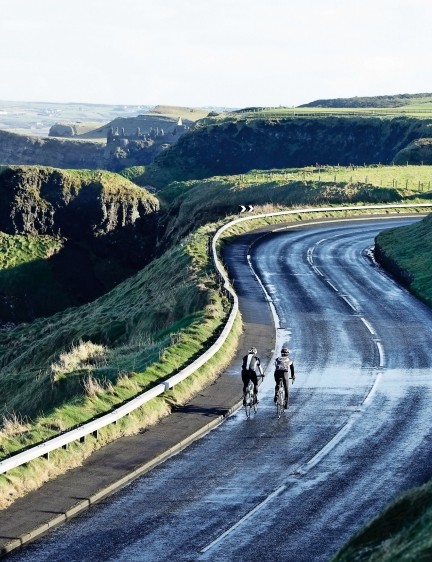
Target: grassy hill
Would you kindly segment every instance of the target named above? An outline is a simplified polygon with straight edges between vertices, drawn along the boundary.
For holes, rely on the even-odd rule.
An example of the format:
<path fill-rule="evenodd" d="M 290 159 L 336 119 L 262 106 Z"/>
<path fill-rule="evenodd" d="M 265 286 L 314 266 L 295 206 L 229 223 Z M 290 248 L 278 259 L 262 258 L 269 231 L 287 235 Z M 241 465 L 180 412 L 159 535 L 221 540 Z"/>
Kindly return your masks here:
<path fill-rule="evenodd" d="M 316 164 L 339 165 L 390 164 L 402 148 L 418 138 L 432 138 L 432 119 L 408 117 L 367 117 L 333 116 L 264 118 L 238 114 L 240 115 L 210 118 L 197 123 L 193 130 L 183 135 L 176 144 L 156 157 L 155 163 L 168 180 L 181 180 L 247 172 L 254 169 L 264 169 L 311 166 Z"/>
<path fill-rule="evenodd" d="M 332 562 L 426 562 L 432 559 L 432 483 L 430 482 L 423 486 L 412 490 L 403 495 L 370 523 L 344 546 L 334 558 Z"/>
<path fill-rule="evenodd" d="M 424 200 L 429 200 L 432 196 L 432 166 L 412 166 L 336 167 L 325 166 L 319 167 L 293 168 L 267 171 L 253 170 L 245 174 L 214 177 L 206 179 L 175 182 L 157 191 L 165 212 L 165 230 L 162 241 L 176 239 L 187 234 L 191 228 L 238 212 L 240 205 L 284 207 L 367 203 L 383 203 Z M 134 181 L 144 181 L 151 178 L 152 170 L 149 173 L 136 177 Z"/>
<path fill-rule="evenodd" d="M 432 93 L 422 93 L 418 94 L 403 94 L 376 96 L 329 99 L 316 100 L 306 104 L 300 105 L 301 108 L 308 107 L 337 108 L 392 108 L 401 107 L 409 105 L 415 105 L 420 107 L 426 104 L 432 105 Z"/>
<path fill-rule="evenodd" d="M 378 236 L 376 242 L 379 258 L 400 280 L 406 284 L 413 293 L 432 307 L 432 214 L 418 224 L 398 229 L 393 229 L 385 231 Z"/>
<path fill-rule="evenodd" d="M 219 294 L 207 253 L 209 229 L 204 229 L 189 238 L 188 244 L 176 245 L 135 275 L 92 303 L 12 328 L 0 328 L 0 386 L 1 402 L 0 459 L 31 444 L 37 443 L 108 411 L 172 375 L 194 359 L 199 352 L 208 347 L 226 314 L 228 304 Z M 40 485 L 45 480 L 79 463 L 96 448 L 119 436 L 137 431 L 167 414 L 174 405 L 199 389 L 204 381 L 209 382 L 230 358 L 233 349 L 228 347 L 210 365 L 175 389 L 150 403 L 101 433 L 98 440 L 89 439 L 83 447 L 75 443 L 68 452 L 60 450 L 52 455 L 50 462 L 35 461 L 28 467 L 22 467 L 0 476 L 0 508 L 5 507 L 18 496 Z M 238 326 L 233 334 L 234 344 L 238 333 Z"/>

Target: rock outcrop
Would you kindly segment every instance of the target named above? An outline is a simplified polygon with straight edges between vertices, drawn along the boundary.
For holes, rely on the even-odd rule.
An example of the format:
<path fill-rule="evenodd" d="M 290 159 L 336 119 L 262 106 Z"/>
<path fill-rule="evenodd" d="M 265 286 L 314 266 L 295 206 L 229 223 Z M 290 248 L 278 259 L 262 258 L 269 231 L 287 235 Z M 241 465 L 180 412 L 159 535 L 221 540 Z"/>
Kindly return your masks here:
<path fill-rule="evenodd" d="M 432 138 L 421 138 L 415 140 L 396 154 L 394 159 L 394 163 L 400 165 L 409 164 L 418 165 L 416 164 L 432 165 Z"/>
<path fill-rule="evenodd" d="M 142 231 L 146 229 L 148 219 L 158 211 L 159 205 L 158 200 L 144 189 L 138 187 L 122 177 L 108 172 L 70 171 L 37 167 L 9 167 L 0 172 L 0 230 L 10 234 L 46 234 L 77 238 L 101 237 L 130 228 Z"/>
<path fill-rule="evenodd" d="M 48 276 L 31 279 L 32 286 L 23 287 L 21 282 L 15 288 L 9 284 L 6 293 L 0 292 L 0 322 L 29 320 L 47 312 L 51 314 L 65 307 L 82 304 L 96 298 L 150 262 L 155 253 L 159 212 L 159 202 L 153 195 L 122 177 L 110 172 L 80 171 L 35 167 L 9 167 L 0 170 L 0 231 L 8 235 L 51 236 L 61 241 L 61 248 L 46 259 L 49 272 Z M 32 301 L 30 295 L 38 292 L 40 284 L 52 283 L 52 291 L 58 291 L 59 286 L 64 296 L 48 307 Z M 21 266 L 21 271 L 28 271 L 31 266 L 30 262 Z M 13 308 L 4 304 L 13 303 Z"/>
<path fill-rule="evenodd" d="M 56 123 L 50 127 L 49 133 L 49 137 L 73 137 L 77 135 L 77 131 L 76 126 L 70 124 Z"/>
<path fill-rule="evenodd" d="M 55 138 L 44 138 L 20 135 L 0 130 L 0 164 L 9 165 L 32 165 L 49 166 L 61 168 L 109 169 L 109 165 L 104 152 L 105 147 L 101 143 L 88 141 L 66 140 Z"/>

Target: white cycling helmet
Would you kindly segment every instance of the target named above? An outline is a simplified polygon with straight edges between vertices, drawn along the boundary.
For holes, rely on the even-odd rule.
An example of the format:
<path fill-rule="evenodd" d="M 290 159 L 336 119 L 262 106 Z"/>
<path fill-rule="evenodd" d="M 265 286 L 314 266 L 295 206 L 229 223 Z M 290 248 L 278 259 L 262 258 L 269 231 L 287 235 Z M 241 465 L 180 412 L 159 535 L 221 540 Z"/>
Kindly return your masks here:
<path fill-rule="evenodd" d="M 249 353 L 255 354 L 257 353 L 257 349 L 254 347 L 253 347 L 249 349 Z"/>

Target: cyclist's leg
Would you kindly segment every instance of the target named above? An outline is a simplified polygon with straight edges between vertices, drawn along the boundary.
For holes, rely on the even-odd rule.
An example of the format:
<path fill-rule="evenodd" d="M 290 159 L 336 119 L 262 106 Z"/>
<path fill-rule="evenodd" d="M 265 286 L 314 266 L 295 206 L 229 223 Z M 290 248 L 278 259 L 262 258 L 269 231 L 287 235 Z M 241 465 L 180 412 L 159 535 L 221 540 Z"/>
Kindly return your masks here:
<path fill-rule="evenodd" d="M 249 373 L 246 371 L 242 371 L 241 375 L 243 384 L 243 405 L 245 405 L 246 390 L 249 380 Z"/>
<path fill-rule="evenodd" d="M 288 385 L 288 372 L 284 372 L 283 377 L 283 381 L 285 393 L 285 402 L 284 406 L 285 408 L 287 407 L 288 399 L 288 390 L 289 392 Z"/>
<path fill-rule="evenodd" d="M 275 384 L 275 388 L 274 401 L 276 404 L 277 400 L 277 398 L 279 383 L 279 379 L 280 381 L 282 371 L 276 370 L 274 374 Z"/>
<path fill-rule="evenodd" d="M 252 381 L 254 385 L 254 394 L 256 402 L 258 402 L 258 397 L 257 399 L 258 393 L 258 379 L 257 375 L 255 371 L 251 371 L 250 374 L 250 378 Z"/>

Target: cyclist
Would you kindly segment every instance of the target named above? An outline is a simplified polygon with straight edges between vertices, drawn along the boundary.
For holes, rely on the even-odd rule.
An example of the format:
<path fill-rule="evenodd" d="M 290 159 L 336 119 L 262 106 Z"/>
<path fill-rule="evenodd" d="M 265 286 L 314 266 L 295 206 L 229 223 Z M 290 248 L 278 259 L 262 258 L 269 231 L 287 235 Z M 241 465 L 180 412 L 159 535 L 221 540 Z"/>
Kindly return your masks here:
<path fill-rule="evenodd" d="M 245 405 L 245 400 L 246 388 L 248 384 L 249 380 L 252 380 L 254 387 L 254 399 L 255 403 L 258 403 L 258 379 L 257 370 L 262 378 L 264 378 L 263 369 L 262 371 L 260 360 L 257 354 L 257 349 L 253 347 L 249 349 L 248 354 L 243 357 L 241 374 L 243 383 L 243 405 Z"/>
<path fill-rule="evenodd" d="M 282 379 L 283 381 L 285 392 L 285 401 L 284 408 L 287 408 L 288 394 L 288 386 L 289 372 L 293 381 L 295 380 L 294 367 L 294 363 L 289 357 L 289 351 L 285 346 L 281 350 L 281 355 L 276 359 L 275 364 L 275 370 L 274 374 L 275 382 L 275 391 L 274 402 L 277 402 L 277 395 L 279 380 Z"/>

